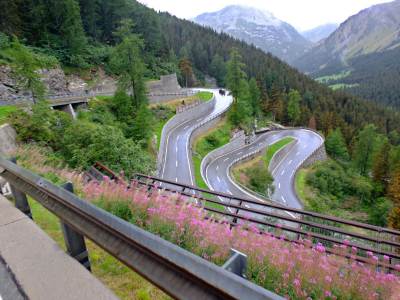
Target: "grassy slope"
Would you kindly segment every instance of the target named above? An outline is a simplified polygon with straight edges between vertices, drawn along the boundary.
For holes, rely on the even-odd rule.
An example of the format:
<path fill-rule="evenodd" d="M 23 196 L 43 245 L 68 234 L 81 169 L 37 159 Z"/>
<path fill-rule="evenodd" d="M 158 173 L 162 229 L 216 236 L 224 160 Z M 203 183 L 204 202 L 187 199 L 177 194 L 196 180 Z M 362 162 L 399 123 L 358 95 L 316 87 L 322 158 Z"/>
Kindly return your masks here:
<path fill-rule="evenodd" d="M 17 110 L 16 106 L 8 105 L 10 106 L 0 106 L 0 125 L 4 123 L 5 123 L 6 119 L 7 119 L 9 114 Z"/>
<path fill-rule="evenodd" d="M 231 127 L 226 118 L 224 118 L 211 130 L 197 137 L 193 144 L 194 153 L 192 158 L 194 166 L 194 170 L 196 183 L 197 186 L 204 189 L 208 189 L 208 187 L 204 181 L 201 175 L 201 162 L 206 155 L 210 152 L 228 143 L 230 139 Z M 221 209 L 220 205 L 208 203 L 210 204 L 206 204 L 217 209 Z"/>
<path fill-rule="evenodd" d="M 268 172 L 268 168 L 271 160 L 274 154 L 278 152 L 281 149 L 288 144 L 293 141 L 293 138 L 289 137 L 282 139 L 267 148 L 265 155 L 259 155 L 253 159 L 249 161 L 235 165 L 232 169 L 232 173 L 234 180 L 248 188 L 252 190 L 252 186 L 249 184 L 250 178 L 249 179 L 250 170 L 258 166 L 262 166 L 262 168 L 266 171 L 264 172 Z"/>

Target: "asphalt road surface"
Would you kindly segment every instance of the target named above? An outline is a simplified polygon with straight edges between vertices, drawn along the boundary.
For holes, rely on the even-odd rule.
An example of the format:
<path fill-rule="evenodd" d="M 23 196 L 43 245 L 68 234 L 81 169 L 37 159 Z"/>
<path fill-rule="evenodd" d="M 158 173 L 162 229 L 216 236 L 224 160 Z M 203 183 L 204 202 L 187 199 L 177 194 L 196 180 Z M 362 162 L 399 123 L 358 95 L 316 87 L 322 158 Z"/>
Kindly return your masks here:
<path fill-rule="evenodd" d="M 283 138 L 291 136 L 296 140 L 295 145 L 277 167 L 271 172 L 274 179 L 275 191 L 272 196 L 272 200 L 278 203 L 294 208 L 303 208 L 294 190 L 294 183 L 296 171 L 304 160 L 308 158 L 323 142 L 322 138 L 314 132 L 306 129 L 294 129 L 292 130 L 284 130 L 265 133 L 258 136 L 254 142 L 241 148 L 225 154 L 215 159 L 209 164 L 205 172 L 206 180 L 211 190 L 224 192 L 241 198 L 263 200 L 254 196 L 241 188 L 233 182 L 229 175 L 229 168 L 233 161 L 259 149 L 263 149 Z M 249 205 L 253 208 L 255 206 Z"/>
<path fill-rule="evenodd" d="M 197 90 L 213 92 L 216 99 L 216 103 L 211 113 L 196 119 L 189 118 L 169 132 L 166 141 L 167 145 L 166 149 L 164 163 L 161 170 L 161 177 L 164 179 L 185 184 L 195 185 L 193 171 L 190 162 L 190 137 L 198 124 L 209 119 L 213 119 L 217 115 L 226 110 L 231 104 L 233 100 L 231 96 L 223 96 L 219 94 L 218 90 L 210 89 L 197 89 Z"/>

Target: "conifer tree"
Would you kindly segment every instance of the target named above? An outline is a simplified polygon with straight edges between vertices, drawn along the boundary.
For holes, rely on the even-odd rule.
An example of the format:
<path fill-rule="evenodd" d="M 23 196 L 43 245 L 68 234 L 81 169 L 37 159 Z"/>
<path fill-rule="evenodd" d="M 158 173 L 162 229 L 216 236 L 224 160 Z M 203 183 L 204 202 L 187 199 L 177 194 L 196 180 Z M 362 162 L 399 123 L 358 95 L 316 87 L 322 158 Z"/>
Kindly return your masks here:
<path fill-rule="evenodd" d="M 390 153 L 391 148 L 390 143 L 386 140 L 377 153 L 374 159 L 372 170 L 373 178 L 375 181 L 381 183 L 383 187 L 385 187 L 386 190 L 387 183 L 389 179 L 390 169 L 389 163 Z"/>
<path fill-rule="evenodd" d="M 191 63 L 189 59 L 188 58 L 184 58 L 180 60 L 179 64 L 179 68 L 181 72 L 181 73 L 184 77 L 185 81 L 185 86 L 186 88 L 192 86 L 193 82 L 192 77 L 193 79 L 193 72 Z"/>
<path fill-rule="evenodd" d="M 391 212 L 389 216 L 388 221 L 390 227 L 396 229 L 400 229 L 400 167 L 398 167 L 394 172 L 390 181 L 388 188 L 388 194 L 392 201 L 393 201 L 394 207 Z"/>
<path fill-rule="evenodd" d="M 136 34 L 132 34 L 133 24 L 131 20 L 123 20 L 118 30 L 114 35 L 119 38 L 121 42 L 116 46 L 112 54 L 110 63 L 114 71 L 119 75 L 118 88 L 129 93 L 131 98 L 132 104 L 136 112 L 143 103 L 147 103 L 146 90 L 144 79 L 145 66 L 142 59 L 141 52 L 143 48 L 143 40 Z"/>
<path fill-rule="evenodd" d="M 300 116 L 300 103 L 301 97 L 298 91 L 294 90 L 291 90 L 289 93 L 288 97 L 289 99 L 287 109 L 288 116 L 291 121 L 294 126 L 296 122 L 297 122 Z"/>
<path fill-rule="evenodd" d="M 244 71 L 245 64 L 242 62 L 242 58 L 237 49 L 233 49 L 230 54 L 230 59 L 227 64 L 227 70 L 226 83 L 234 98 L 237 99 L 242 91 L 243 83 L 246 79 L 246 75 Z"/>

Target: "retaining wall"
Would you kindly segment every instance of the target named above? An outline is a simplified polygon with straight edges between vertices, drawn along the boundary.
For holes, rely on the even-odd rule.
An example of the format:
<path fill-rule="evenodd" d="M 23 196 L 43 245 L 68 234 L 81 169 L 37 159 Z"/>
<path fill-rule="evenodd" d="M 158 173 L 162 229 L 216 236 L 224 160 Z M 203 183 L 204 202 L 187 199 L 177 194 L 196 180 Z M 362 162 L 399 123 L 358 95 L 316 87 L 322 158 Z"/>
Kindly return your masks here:
<path fill-rule="evenodd" d="M 294 140 L 285 146 L 275 153 L 271 159 L 268 170 L 271 172 L 280 164 L 282 160 L 293 148 L 297 143 L 297 140 Z"/>
<path fill-rule="evenodd" d="M 5 124 L 0 126 L 0 154 L 3 155 L 8 156 L 10 155 L 17 150 L 16 135 L 17 137 L 16 132 L 12 126 L 8 124 Z"/>

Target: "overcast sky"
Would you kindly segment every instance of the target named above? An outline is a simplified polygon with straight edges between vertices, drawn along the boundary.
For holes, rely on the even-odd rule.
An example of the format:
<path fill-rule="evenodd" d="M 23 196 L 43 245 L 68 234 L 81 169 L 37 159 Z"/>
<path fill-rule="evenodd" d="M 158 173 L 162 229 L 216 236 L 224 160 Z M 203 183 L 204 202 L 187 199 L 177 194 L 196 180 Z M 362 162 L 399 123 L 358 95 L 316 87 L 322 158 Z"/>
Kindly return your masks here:
<path fill-rule="evenodd" d="M 312 28 L 322 24 L 331 23 L 341 23 L 350 16 L 355 14 L 361 10 L 375 4 L 386 2 L 390 2 L 391 0 L 291 0 L 199 0 L 138 0 L 141 2 L 157 10 L 170 12 L 170 13 L 182 18 L 190 19 L 204 12 L 209 12 L 216 11 L 230 4 L 242 4 L 270 11 L 278 18 L 289 23 L 294 26 L 299 30 L 304 30 Z"/>

